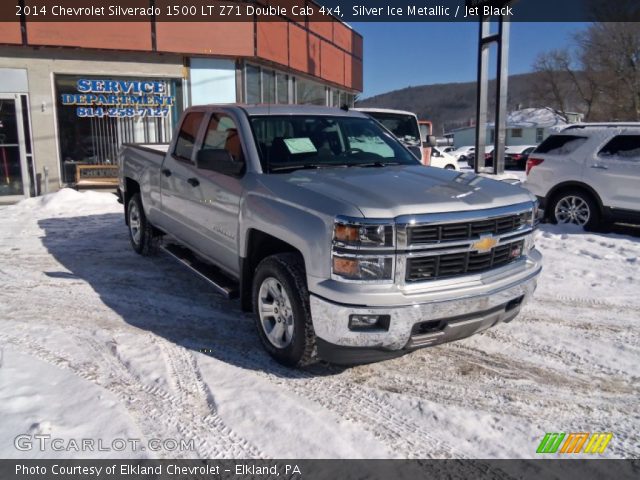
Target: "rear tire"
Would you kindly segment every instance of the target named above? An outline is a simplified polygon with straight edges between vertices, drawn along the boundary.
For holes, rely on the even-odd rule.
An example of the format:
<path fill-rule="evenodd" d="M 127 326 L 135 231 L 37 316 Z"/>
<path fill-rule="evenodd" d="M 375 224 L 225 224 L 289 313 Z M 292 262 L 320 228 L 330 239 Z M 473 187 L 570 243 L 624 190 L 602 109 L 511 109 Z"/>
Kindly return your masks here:
<path fill-rule="evenodd" d="M 252 288 L 252 302 L 256 327 L 263 346 L 276 361 L 288 367 L 300 367 L 314 363 L 317 359 L 315 336 L 310 310 L 309 299 L 303 260 L 298 253 L 283 253 L 268 257 L 261 261 L 255 272 Z"/>
<path fill-rule="evenodd" d="M 572 189 L 563 191 L 555 195 L 550 203 L 548 216 L 551 223 L 558 224 L 574 224 L 582 227 L 586 230 L 595 230 L 601 225 L 601 214 L 597 204 L 590 194 L 578 189 Z"/>
<path fill-rule="evenodd" d="M 127 221 L 129 229 L 129 236 L 132 247 L 136 253 L 146 256 L 156 253 L 159 241 L 159 236 L 152 225 L 148 221 L 144 212 L 141 199 L 140 194 L 136 193 L 131 198 L 128 204 L 127 211 Z"/>
<path fill-rule="evenodd" d="M 445 166 L 445 169 L 448 170 L 455 170 L 455 167 L 453 165 L 449 164 Z"/>

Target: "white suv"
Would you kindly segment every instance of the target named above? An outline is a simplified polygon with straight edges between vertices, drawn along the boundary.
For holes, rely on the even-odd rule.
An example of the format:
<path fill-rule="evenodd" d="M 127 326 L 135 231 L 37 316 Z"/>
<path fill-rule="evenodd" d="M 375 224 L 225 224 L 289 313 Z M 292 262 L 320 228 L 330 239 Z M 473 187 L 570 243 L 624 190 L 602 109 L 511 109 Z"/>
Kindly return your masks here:
<path fill-rule="evenodd" d="M 551 222 L 577 224 L 588 229 L 595 228 L 603 221 L 623 221 L 640 224 L 640 123 L 626 124 L 580 124 L 569 126 L 557 134 L 551 135 L 530 154 L 526 166 L 527 178 L 525 186 L 538 197 L 542 208 Z"/>

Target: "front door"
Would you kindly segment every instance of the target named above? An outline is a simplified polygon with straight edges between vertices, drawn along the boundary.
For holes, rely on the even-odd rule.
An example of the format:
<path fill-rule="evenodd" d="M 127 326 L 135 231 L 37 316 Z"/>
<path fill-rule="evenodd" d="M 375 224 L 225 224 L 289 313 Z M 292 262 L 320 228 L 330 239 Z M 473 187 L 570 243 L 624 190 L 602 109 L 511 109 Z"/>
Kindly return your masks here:
<path fill-rule="evenodd" d="M 200 180 L 198 187 L 191 190 L 191 204 L 190 209 L 195 219 L 201 244 L 197 245 L 201 252 L 216 260 L 219 265 L 234 275 L 239 275 L 238 244 L 240 201 L 243 187 L 241 176 L 226 175 L 212 170 L 198 169 L 196 164 L 196 175 Z M 244 163 L 244 153 L 236 122 L 229 116 L 220 112 L 215 112 L 210 117 L 199 150 L 226 150 L 236 162 Z"/>
<path fill-rule="evenodd" d="M 26 163 L 26 157 L 25 124 L 23 120 L 23 106 L 24 102 L 20 102 L 20 95 L 0 94 L 0 202 L 7 202 L 16 201 L 29 195 L 29 178 Z"/>

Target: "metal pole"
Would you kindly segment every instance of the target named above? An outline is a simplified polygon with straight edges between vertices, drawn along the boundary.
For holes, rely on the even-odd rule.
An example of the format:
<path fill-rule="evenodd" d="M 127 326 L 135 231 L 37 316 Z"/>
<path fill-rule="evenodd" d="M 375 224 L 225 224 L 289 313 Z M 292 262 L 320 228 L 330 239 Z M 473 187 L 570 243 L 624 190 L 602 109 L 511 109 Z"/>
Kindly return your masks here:
<path fill-rule="evenodd" d="M 497 98 L 495 116 L 495 128 L 493 160 L 493 170 L 494 174 L 500 174 L 504 173 L 505 165 L 506 128 L 508 94 L 508 66 L 510 23 L 502 15 L 499 20 L 498 48 L 497 69 Z"/>
<path fill-rule="evenodd" d="M 487 130 L 488 83 L 489 51 L 490 42 L 488 41 L 490 30 L 490 21 L 489 17 L 485 17 L 480 21 L 479 32 L 478 67 L 477 92 L 476 131 L 475 154 L 475 173 L 481 172 L 485 165 L 485 146 Z"/>

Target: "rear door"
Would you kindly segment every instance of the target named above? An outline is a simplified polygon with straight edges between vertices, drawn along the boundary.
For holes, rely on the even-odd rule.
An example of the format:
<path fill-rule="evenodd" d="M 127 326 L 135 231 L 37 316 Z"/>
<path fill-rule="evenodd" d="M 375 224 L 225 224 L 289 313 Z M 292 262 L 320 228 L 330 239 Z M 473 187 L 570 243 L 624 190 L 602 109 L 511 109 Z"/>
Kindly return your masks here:
<path fill-rule="evenodd" d="M 162 209 L 167 226 L 167 230 L 182 241 L 190 246 L 194 246 L 198 227 L 190 209 L 195 189 L 198 187 L 196 178 L 195 159 L 196 145 L 204 127 L 205 111 L 193 111 L 185 115 L 182 122 L 175 141 L 167 155 L 161 167 L 160 178 Z"/>
<path fill-rule="evenodd" d="M 586 165 L 585 176 L 587 182 L 594 187 L 600 196 L 605 206 L 621 209 L 640 211 L 640 134 L 629 134 L 622 132 L 609 140 Z"/>

